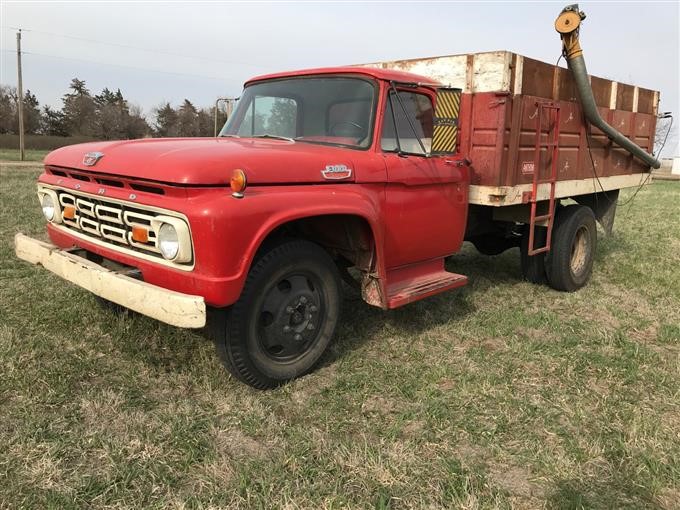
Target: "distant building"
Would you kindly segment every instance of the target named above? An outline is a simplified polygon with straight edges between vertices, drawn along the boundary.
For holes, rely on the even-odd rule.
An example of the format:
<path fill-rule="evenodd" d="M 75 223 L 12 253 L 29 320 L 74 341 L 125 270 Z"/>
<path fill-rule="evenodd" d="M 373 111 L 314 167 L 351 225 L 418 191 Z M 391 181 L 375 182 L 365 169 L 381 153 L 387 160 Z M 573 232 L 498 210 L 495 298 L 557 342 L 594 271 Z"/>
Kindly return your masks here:
<path fill-rule="evenodd" d="M 661 162 L 662 164 L 660 170 L 659 168 L 659 173 L 664 173 L 669 174 L 676 175 L 680 176 L 680 157 L 674 157 L 670 158 L 663 158 Z"/>

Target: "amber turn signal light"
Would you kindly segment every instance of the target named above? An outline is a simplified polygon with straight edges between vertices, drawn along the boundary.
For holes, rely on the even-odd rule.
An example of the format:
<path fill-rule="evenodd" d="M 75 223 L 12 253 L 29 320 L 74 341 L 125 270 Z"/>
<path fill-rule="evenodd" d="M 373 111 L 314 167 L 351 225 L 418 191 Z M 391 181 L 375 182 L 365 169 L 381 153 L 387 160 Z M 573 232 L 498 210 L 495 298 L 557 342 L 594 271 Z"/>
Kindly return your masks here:
<path fill-rule="evenodd" d="M 68 206 L 65 206 L 63 211 L 62 216 L 64 219 L 73 220 L 75 217 L 76 210 L 74 206 L 70 205 L 66 205 Z"/>
<path fill-rule="evenodd" d="M 142 243 L 147 243 L 149 239 L 149 233 L 148 228 L 137 225 L 132 226 L 132 239 L 137 242 Z"/>
<path fill-rule="evenodd" d="M 230 186 L 234 196 L 238 198 L 242 198 L 245 190 L 247 186 L 247 181 L 246 176 L 243 170 L 239 169 L 235 169 L 232 173 L 230 181 Z"/>

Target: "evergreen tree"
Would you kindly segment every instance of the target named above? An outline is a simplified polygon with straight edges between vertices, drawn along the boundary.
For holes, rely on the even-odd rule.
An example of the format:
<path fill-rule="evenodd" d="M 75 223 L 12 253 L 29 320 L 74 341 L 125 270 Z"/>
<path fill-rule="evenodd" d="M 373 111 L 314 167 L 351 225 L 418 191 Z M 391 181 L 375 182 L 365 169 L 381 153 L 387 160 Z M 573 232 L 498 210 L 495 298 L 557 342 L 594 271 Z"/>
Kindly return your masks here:
<path fill-rule="evenodd" d="M 87 88 L 85 81 L 74 78 L 70 85 L 70 92 L 63 96 L 63 112 L 69 136 L 78 135 L 92 136 L 95 134 L 96 116 L 96 104 L 94 99 Z"/>
<path fill-rule="evenodd" d="M 164 105 L 157 107 L 154 111 L 156 116 L 156 120 L 154 128 L 155 135 L 161 137 L 175 137 L 179 135 L 178 124 L 178 114 L 167 101 Z"/>
<path fill-rule="evenodd" d="M 179 126 L 179 135 L 185 137 L 194 137 L 199 136 L 199 127 L 198 112 L 194 105 L 186 98 L 180 107 L 177 113 Z"/>
<path fill-rule="evenodd" d="M 24 96 L 23 107 L 24 129 L 25 134 L 36 134 L 40 131 L 41 119 L 41 114 L 38 101 L 35 95 L 29 90 L 27 90 Z M 17 127 L 18 125 L 18 118 L 17 120 Z"/>
<path fill-rule="evenodd" d="M 97 121 L 94 128 L 94 135 L 98 138 L 108 140 L 125 138 L 127 119 L 129 115 L 127 104 L 119 90 L 116 94 L 105 87 L 100 94 L 94 96 L 94 102 L 96 106 L 96 113 Z"/>
<path fill-rule="evenodd" d="M 205 108 L 198 111 L 198 136 L 205 137 L 210 137 L 214 136 L 214 123 L 213 110 Z M 218 124 L 218 129 L 222 128 Z"/>
<path fill-rule="evenodd" d="M 42 111 L 40 129 L 40 133 L 44 135 L 55 136 L 68 136 L 68 130 L 65 117 L 61 110 L 54 110 L 48 106 L 44 106 Z"/>

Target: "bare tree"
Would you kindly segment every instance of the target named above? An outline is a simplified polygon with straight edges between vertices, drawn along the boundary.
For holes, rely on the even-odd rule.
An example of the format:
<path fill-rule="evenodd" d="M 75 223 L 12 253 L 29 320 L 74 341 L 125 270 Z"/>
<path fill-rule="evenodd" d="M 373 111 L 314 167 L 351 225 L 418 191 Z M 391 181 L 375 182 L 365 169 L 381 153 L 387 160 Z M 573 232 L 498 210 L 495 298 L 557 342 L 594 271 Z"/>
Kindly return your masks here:
<path fill-rule="evenodd" d="M 654 142 L 654 153 L 656 156 L 660 156 L 660 152 L 664 146 L 673 146 L 674 141 L 677 128 L 673 125 L 673 121 L 672 117 L 667 117 L 657 119 Z"/>

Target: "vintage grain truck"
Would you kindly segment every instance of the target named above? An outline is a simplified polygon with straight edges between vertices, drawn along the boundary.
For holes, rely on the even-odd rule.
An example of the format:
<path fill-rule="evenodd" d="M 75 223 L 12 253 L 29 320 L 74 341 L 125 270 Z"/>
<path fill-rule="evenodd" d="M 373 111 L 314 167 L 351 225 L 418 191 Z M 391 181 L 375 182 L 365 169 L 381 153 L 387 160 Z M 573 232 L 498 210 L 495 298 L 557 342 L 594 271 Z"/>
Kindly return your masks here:
<path fill-rule="evenodd" d="M 311 370 L 329 344 L 340 316 L 341 278 L 357 283 L 367 304 L 389 310 L 466 284 L 467 277 L 447 271 L 443 262 L 468 239 L 484 254 L 495 254 L 519 245 L 523 277 L 561 291 L 574 291 L 586 284 L 592 270 L 597 237 L 596 221 L 611 230 L 619 189 L 643 185 L 658 162 L 652 156 L 659 92 L 588 76 L 578 43 L 578 30 L 584 15 L 573 5 L 562 11 L 555 25 L 561 35 L 569 70 L 503 51 L 280 73 L 248 80 L 236 109 L 218 137 L 207 139 L 158 139 L 93 143 L 62 148 L 47 155 L 37 189 L 51 244 L 16 234 L 16 255 L 88 290 L 104 300 L 180 327 L 202 328 L 209 308 L 217 314 L 216 342 L 221 359 L 234 376 L 257 388 L 270 388 Z"/>

